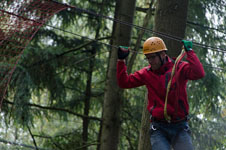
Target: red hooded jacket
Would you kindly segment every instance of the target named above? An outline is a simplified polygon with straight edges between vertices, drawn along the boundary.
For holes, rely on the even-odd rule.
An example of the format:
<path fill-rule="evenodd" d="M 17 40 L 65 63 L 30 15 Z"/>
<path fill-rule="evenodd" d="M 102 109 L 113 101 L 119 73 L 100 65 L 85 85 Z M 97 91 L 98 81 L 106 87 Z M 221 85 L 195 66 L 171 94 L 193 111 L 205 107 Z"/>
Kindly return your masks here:
<path fill-rule="evenodd" d="M 167 62 L 161 66 L 158 70 L 152 71 L 151 67 L 150 65 L 138 71 L 133 74 L 128 75 L 127 71 L 127 67 L 123 61 L 118 61 L 117 66 L 117 76 L 118 84 L 120 88 L 133 88 L 138 87 L 144 85 L 148 88 L 148 104 L 147 108 L 151 114 L 155 119 L 164 120 L 164 106 L 167 86 L 170 79 L 171 73 L 174 63 L 167 55 Z M 180 120 L 185 118 L 189 113 L 189 108 L 186 89 L 187 81 L 190 80 L 196 80 L 204 77 L 205 73 L 202 65 L 199 60 L 194 51 L 187 52 L 187 62 L 180 62 L 176 71 L 177 75 L 172 80 L 170 90 L 168 95 L 167 112 L 168 115 L 171 116 L 172 121 Z"/>

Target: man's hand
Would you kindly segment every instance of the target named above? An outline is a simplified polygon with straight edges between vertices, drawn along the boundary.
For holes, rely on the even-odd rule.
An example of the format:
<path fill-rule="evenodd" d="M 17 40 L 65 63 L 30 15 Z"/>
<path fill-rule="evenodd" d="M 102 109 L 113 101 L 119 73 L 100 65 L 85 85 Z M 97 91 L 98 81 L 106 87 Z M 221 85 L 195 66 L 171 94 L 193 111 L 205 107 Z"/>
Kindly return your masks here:
<path fill-rule="evenodd" d="M 191 50 L 192 50 L 192 42 L 190 41 L 182 40 L 183 46 L 184 44 L 185 51 L 187 51 L 187 52 Z"/>
<path fill-rule="evenodd" d="M 130 50 L 129 52 L 130 48 L 123 46 L 119 46 L 118 51 L 118 59 L 122 59 L 121 60 L 126 58 L 129 54 Z"/>

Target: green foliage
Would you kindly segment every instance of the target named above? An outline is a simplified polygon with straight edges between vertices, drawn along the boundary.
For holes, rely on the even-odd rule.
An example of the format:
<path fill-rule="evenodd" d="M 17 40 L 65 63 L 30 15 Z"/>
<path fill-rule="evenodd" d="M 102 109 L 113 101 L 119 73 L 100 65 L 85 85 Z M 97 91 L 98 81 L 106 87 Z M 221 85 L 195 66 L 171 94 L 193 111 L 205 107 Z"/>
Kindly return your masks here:
<path fill-rule="evenodd" d="M 198 55 L 202 63 L 203 63 L 206 74 L 205 78 L 197 82 L 190 82 L 188 86 L 188 93 L 190 102 L 192 118 L 190 123 L 192 127 L 194 143 L 197 149 L 225 149 L 225 135 L 221 134 L 225 132 L 225 121 L 222 115 L 221 116 L 222 112 L 225 107 L 225 103 L 223 102 L 225 99 L 225 74 L 225 70 L 219 70 L 215 68 L 210 68 L 210 66 L 217 66 L 225 69 L 225 53 L 217 52 L 212 49 L 202 48 L 198 46 L 194 46 L 194 50 Z M 191 1 L 190 4 L 188 16 L 188 20 L 196 23 L 199 25 L 194 25 L 188 24 L 187 33 L 187 37 L 192 39 L 197 42 L 210 46 L 223 48 L 223 45 L 225 45 L 225 37 L 223 32 L 225 28 L 220 20 L 225 18 L 219 17 L 226 12 L 224 8 L 220 9 L 219 8 L 223 7 L 225 2 L 221 1 Z M 207 26 L 216 28 L 221 30 L 216 30 L 207 28 Z M 197 115 L 202 116 L 201 119 L 196 117 Z"/>
<path fill-rule="evenodd" d="M 29 122 L 32 121 L 32 115 L 28 115 L 28 114 L 32 114 L 31 111 L 31 110 L 27 104 L 30 101 L 31 97 L 31 90 L 32 90 L 34 85 L 33 84 L 32 80 L 26 70 L 22 67 L 20 67 L 18 66 L 14 73 L 12 77 L 12 80 L 10 86 L 14 92 L 12 92 L 14 96 L 14 100 L 13 98 L 14 104 L 14 110 L 13 112 L 15 116 L 14 116 L 15 121 L 17 121 L 22 124 L 25 125 Z"/>
<path fill-rule="evenodd" d="M 78 148 L 82 146 L 80 139 L 81 141 L 81 131 L 64 131 L 63 134 L 60 130 L 59 133 L 55 133 L 57 134 L 53 137 L 49 137 L 46 141 L 44 145 L 45 147 L 49 147 L 54 149 L 58 149 L 75 150 L 73 149 Z"/>

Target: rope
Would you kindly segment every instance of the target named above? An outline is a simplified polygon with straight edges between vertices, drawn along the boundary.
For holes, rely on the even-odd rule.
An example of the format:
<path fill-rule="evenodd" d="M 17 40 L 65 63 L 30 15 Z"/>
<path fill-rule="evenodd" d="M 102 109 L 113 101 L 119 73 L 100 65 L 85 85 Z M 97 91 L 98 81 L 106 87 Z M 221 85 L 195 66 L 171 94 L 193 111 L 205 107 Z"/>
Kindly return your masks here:
<path fill-rule="evenodd" d="M 155 35 L 163 36 L 163 37 L 177 41 L 181 42 L 180 41 L 182 40 L 181 37 L 176 36 L 169 34 L 157 31 L 154 31 L 154 30 L 143 27 L 130 23 L 128 23 L 128 22 L 117 19 L 107 16 L 95 13 L 95 12 L 85 9 L 76 7 L 77 6 L 70 6 L 71 9 L 77 11 L 81 12 L 82 13 L 86 13 L 94 16 L 101 17 L 105 19 L 106 19 L 122 24 L 132 27 L 135 27 L 137 29 L 150 32 L 153 33 L 157 34 Z M 192 41 L 193 43 L 193 45 L 195 45 L 199 47 L 213 49 L 211 50 L 216 51 L 226 53 L 226 49 L 223 49 L 219 47 L 215 47 L 203 44 L 202 44 Z M 68 4 L 63 4 L 66 5 Z"/>
<path fill-rule="evenodd" d="M 184 48 L 183 48 L 180 54 L 176 59 L 175 63 L 172 69 L 171 76 L 167 86 L 166 96 L 165 98 L 164 111 L 164 115 L 165 119 L 169 122 L 171 121 L 171 117 L 167 114 L 167 108 L 168 98 L 168 94 L 170 90 L 171 84 L 173 78 L 176 73 L 176 69 L 180 61 L 185 55 L 186 54 Z"/>
<path fill-rule="evenodd" d="M 90 38 L 86 36 L 81 35 L 73 32 L 67 31 L 63 29 L 60 29 L 60 28 L 49 25 L 47 25 L 47 26 L 52 28 L 56 30 L 57 30 L 71 34 L 75 35 L 76 36 L 90 40 L 101 44 L 105 45 L 109 47 L 118 48 L 118 46 L 109 44 L 107 43 L 101 42 L 97 40 Z M 215 69 L 215 70 L 219 70 L 226 71 L 226 69 L 218 67 L 214 67 L 209 65 L 202 65 L 204 66 Z M 206 46 L 208 45 L 204 45 L 197 43 L 195 43 L 193 44 L 203 48 L 207 48 Z M 142 54 L 144 53 L 136 51 L 135 51 L 131 49 L 130 51 L 135 53 Z M 221 52 L 226 53 L 226 51 L 218 51 Z M 211 49 L 215 47 L 209 47 Z"/>

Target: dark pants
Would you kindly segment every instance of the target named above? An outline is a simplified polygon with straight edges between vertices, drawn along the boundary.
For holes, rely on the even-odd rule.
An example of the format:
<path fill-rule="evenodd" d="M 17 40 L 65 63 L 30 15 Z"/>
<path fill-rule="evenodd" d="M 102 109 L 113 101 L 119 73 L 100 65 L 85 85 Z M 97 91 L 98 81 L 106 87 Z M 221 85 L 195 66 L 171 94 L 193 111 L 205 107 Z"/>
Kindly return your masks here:
<path fill-rule="evenodd" d="M 192 141 L 190 133 L 190 129 L 187 121 L 181 121 L 183 122 L 175 123 L 167 123 L 159 122 L 152 122 L 150 128 L 150 137 L 152 150 L 170 150 L 171 148 L 171 147 L 175 150 L 193 150 Z"/>

